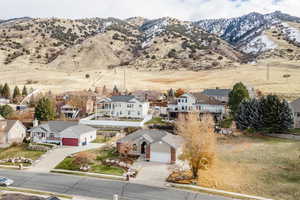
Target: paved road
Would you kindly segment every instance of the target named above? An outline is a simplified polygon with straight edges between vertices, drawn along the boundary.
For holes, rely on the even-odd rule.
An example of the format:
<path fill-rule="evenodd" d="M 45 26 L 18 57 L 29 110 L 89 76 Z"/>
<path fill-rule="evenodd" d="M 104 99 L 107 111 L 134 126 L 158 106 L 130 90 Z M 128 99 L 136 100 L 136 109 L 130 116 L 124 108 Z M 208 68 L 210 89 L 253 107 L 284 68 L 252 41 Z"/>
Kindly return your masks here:
<path fill-rule="evenodd" d="M 35 172 L 50 172 L 50 170 L 51 170 L 68 156 L 75 153 L 92 149 L 99 148 L 104 146 L 104 144 L 92 143 L 90 143 L 90 144 L 86 146 L 72 147 L 60 147 L 56 149 L 52 150 L 48 152 L 44 155 L 41 158 L 36 164 L 28 169 L 28 171 Z"/>
<path fill-rule="evenodd" d="M 24 171 L 6 170 L 0 169 L 0 176 L 5 176 L 14 180 L 15 182 L 12 186 L 46 191 L 72 195 L 84 196 L 93 198 L 106 199 L 111 200 L 114 193 L 115 194 L 119 194 L 121 200 L 229 200 L 229 198 L 222 197 L 206 194 L 182 191 L 178 190 L 163 188 L 149 186 L 117 181 L 104 180 L 95 178 L 91 178 L 76 176 L 45 173 L 37 173 Z"/>

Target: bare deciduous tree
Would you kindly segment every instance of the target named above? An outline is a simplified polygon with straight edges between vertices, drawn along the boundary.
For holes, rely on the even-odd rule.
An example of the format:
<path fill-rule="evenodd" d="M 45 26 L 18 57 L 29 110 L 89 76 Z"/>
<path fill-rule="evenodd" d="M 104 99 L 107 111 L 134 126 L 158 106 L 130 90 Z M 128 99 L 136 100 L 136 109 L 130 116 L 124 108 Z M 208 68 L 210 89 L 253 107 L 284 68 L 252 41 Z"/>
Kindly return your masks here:
<path fill-rule="evenodd" d="M 176 127 L 179 135 L 182 136 L 185 142 L 184 143 L 181 159 L 186 161 L 189 163 L 194 179 L 198 178 L 198 173 L 199 169 L 206 169 L 210 167 L 213 163 L 215 159 L 215 153 L 216 139 L 214 131 L 214 121 L 212 115 L 205 115 L 199 118 L 198 114 L 193 113 L 186 115 L 180 115 L 176 123 Z"/>

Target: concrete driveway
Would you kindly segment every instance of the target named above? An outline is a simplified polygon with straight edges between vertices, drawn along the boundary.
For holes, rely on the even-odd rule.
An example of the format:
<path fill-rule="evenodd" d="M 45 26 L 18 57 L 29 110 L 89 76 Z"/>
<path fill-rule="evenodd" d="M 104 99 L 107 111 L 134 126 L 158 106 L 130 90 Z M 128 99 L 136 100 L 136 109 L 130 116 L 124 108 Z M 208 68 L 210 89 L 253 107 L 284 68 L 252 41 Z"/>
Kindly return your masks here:
<path fill-rule="evenodd" d="M 86 146 L 72 147 L 60 147 L 56 149 L 52 150 L 49 151 L 40 158 L 40 160 L 36 161 L 37 162 L 33 164 L 33 166 L 28 169 L 28 171 L 35 172 L 49 172 L 57 165 L 62 161 L 68 156 L 75 153 L 92 149 L 99 148 L 103 147 L 106 144 L 92 143 L 91 143 Z"/>
<path fill-rule="evenodd" d="M 139 170 L 137 177 L 130 180 L 130 182 L 140 184 L 144 184 L 152 186 L 163 187 L 164 187 L 166 183 L 166 179 L 168 176 L 170 172 L 169 173 L 168 167 L 171 165 L 167 164 L 154 162 L 138 161 L 137 162 L 133 164 L 135 165 L 133 167 Z"/>

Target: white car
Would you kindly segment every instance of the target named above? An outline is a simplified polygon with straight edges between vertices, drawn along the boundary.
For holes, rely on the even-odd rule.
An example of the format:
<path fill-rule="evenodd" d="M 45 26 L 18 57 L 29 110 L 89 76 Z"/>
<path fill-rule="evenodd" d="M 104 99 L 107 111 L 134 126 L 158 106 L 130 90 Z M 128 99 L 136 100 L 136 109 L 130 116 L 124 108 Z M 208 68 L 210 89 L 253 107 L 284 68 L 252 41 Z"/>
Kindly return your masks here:
<path fill-rule="evenodd" d="M 14 181 L 5 177 L 0 177 L 0 186 L 8 186 L 13 184 L 14 182 Z"/>

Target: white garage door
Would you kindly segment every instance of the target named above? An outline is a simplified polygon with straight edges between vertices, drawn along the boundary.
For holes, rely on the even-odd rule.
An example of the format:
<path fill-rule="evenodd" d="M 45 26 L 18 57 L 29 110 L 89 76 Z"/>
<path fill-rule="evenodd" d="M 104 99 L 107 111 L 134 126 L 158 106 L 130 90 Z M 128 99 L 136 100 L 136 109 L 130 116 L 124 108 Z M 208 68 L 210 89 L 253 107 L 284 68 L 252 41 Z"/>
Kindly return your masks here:
<path fill-rule="evenodd" d="M 156 142 L 158 143 L 151 144 L 150 150 L 151 148 L 150 157 L 150 161 L 156 162 L 169 163 L 170 163 L 171 157 L 170 147 L 166 144 L 161 142 Z"/>
<path fill-rule="evenodd" d="M 155 162 L 170 163 L 170 154 L 168 153 L 155 152 L 151 152 L 151 156 L 150 161 Z"/>

